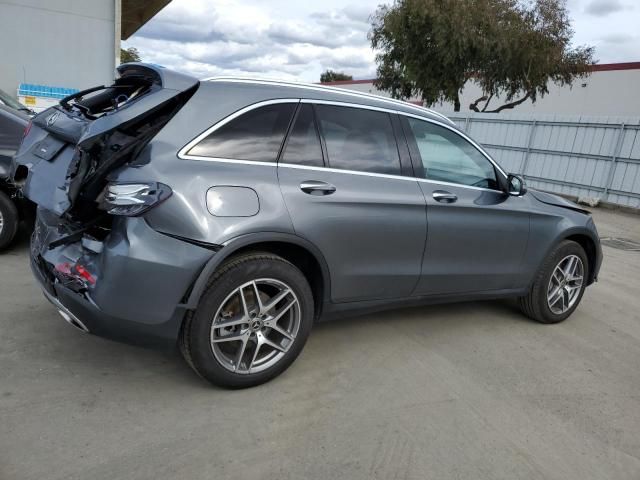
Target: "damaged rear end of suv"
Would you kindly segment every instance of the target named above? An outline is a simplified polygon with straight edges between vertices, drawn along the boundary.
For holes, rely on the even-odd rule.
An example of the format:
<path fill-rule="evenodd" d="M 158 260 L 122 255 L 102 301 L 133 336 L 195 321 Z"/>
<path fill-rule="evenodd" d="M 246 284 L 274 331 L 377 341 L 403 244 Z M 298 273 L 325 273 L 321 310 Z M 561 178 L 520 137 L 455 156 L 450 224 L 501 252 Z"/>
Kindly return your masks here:
<path fill-rule="evenodd" d="M 91 88 L 63 99 L 59 104 L 35 116 L 12 165 L 12 178 L 24 195 L 38 205 L 38 214 L 31 242 L 31 267 L 45 294 L 68 322 L 82 330 L 113 338 L 144 343 L 174 342 L 184 313 L 180 308 L 181 300 L 193 279 L 193 272 L 201 268 L 211 254 L 210 250 L 178 240 L 154 230 L 142 216 L 171 196 L 172 192 L 169 186 L 146 176 L 153 170 L 150 160 L 151 139 L 170 121 L 198 89 L 199 83 L 196 79 L 160 68 L 139 64 L 124 64 L 119 69 L 119 76 L 111 86 Z M 130 178 L 122 180 L 123 172 L 128 172 Z"/>
<path fill-rule="evenodd" d="M 31 242 L 31 267 L 47 297 L 70 324 L 94 334 L 134 343 L 178 345 L 187 363 L 204 379 L 224 387 L 241 388 L 261 384 L 284 372 L 301 353 L 315 321 L 411 305 L 515 297 L 526 315 L 542 323 L 561 323 L 576 310 L 587 286 L 596 280 L 603 257 L 597 231 L 588 211 L 552 195 L 527 190 L 523 178 L 506 172 L 476 143 L 441 114 L 400 101 L 328 87 L 264 80 L 216 78 L 203 81 L 149 64 L 123 64 L 113 85 L 81 91 L 34 117 L 12 164 L 11 179 L 39 209 Z"/>

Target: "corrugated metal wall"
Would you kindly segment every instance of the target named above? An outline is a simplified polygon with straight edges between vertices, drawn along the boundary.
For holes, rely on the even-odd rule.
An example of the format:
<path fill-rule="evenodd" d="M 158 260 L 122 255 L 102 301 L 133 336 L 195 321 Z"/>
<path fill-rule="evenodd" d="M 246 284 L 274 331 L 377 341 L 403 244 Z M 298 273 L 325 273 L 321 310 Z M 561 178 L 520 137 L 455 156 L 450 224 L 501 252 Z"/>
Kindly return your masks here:
<path fill-rule="evenodd" d="M 625 206 L 640 208 L 640 117 L 609 117 L 500 114 L 470 114 L 451 113 L 447 115 L 477 141 L 483 144 L 490 154 L 509 172 L 523 174 L 531 187 L 569 195 L 595 197 L 605 201 Z"/>

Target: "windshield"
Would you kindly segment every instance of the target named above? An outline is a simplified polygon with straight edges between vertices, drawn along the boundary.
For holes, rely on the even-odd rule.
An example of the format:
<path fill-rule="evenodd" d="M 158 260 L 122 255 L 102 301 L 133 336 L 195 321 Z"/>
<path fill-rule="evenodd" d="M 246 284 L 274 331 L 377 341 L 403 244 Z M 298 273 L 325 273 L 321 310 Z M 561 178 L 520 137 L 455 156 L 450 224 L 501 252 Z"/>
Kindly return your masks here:
<path fill-rule="evenodd" d="M 14 109 L 22 111 L 29 111 L 31 110 L 20 103 L 14 98 L 2 90 L 0 88 L 0 101 L 6 105 Z"/>

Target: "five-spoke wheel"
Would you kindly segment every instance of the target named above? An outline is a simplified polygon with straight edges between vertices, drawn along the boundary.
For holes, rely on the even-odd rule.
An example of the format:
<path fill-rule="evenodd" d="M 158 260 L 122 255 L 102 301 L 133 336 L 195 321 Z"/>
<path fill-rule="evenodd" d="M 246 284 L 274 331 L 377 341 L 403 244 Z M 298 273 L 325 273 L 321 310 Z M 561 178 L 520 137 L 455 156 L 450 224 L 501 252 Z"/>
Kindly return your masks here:
<path fill-rule="evenodd" d="M 584 267 L 581 259 L 576 255 L 568 255 L 559 262 L 555 268 L 551 276 L 547 292 L 547 297 L 548 305 L 552 312 L 559 315 L 564 313 L 570 309 L 575 303 L 578 298 L 583 283 L 584 275 Z"/>
<path fill-rule="evenodd" d="M 589 264 L 585 251 L 581 245 L 573 241 L 565 240 L 558 245 L 547 258 L 539 270 L 527 295 L 520 298 L 520 306 L 524 313 L 530 317 L 542 323 L 557 323 L 566 319 L 577 307 L 581 299 L 587 284 Z"/>
<path fill-rule="evenodd" d="M 198 374 L 215 384 L 227 387 L 238 388 L 253 386 L 267 381 L 283 372 L 299 354 L 309 334 L 313 322 L 314 308 L 313 296 L 307 280 L 299 269 L 281 257 L 266 253 L 251 253 L 231 259 L 218 269 L 209 284 L 196 311 L 186 317 L 180 336 L 180 348 L 186 360 Z"/>
<path fill-rule="evenodd" d="M 264 278 L 250 281 L 238 287 L 225 299 L 215 315 L 211 330 L 211 342 L 214 355 L 221 365 L 235 373 L 248 374 L 260 372 L 277 363 L 287 352 L 295 340 L 300 324 L 300 304 L 292 288 L 283 282 L 272 278 Z"/>

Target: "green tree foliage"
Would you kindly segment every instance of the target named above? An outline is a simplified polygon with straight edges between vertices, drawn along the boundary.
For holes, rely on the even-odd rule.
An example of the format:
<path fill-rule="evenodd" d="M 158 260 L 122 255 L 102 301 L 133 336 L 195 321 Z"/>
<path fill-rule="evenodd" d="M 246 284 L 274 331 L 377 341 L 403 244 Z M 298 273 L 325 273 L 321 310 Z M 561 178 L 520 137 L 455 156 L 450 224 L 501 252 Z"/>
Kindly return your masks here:
<path fill-rule="evenodd" d="M 369 36 L 372 47 L 376 50 L 377 74 L 376 87 L 390 92 L 393 97 L 406 99 L 416 95 L 429 105 L 442 101 L 452 102 L 456 111 L 460 111 L 460 93 L 467 81 L 471 80 L 482 88 L 483 95 L 468 107 L 480 112 L 479 103 L 483 101 L 482 111 L 486 111 L 492 99 L 499 95 L 508 103 L 489 111 L 497 112 L 514 107 L 529 99 L 533 102 L 547 93 L 550 81 L 560 86 L 571 85 L 575 79 L 587 76 L 594 61 L 594 48 L 589 46 L 572 47 L 571 42 L 573 32 L 564 0 L 396 0 L 391 6 L 381 5 L 371 18 L 372 26 Z"/>
<path fill-rule="evenodd" d="M 120 57 L 121 63 L 137 62 L 141 62 L 141 57 L 138 50 L 134 47 L 129 47 L 131 48 L 123 49 L 121 47 L 120 53 Z"/>
<path fill-rule="evenodd" d="M 354 78 L 350 75 L 346 74 L 342 72 L 337 72 L 329 69 L 322 73 L 320 77 L 320 83 L 324 83 L 336 81 L 352 80 Z"/>

